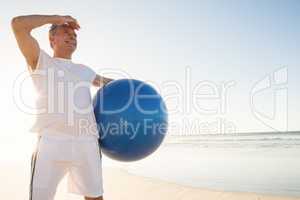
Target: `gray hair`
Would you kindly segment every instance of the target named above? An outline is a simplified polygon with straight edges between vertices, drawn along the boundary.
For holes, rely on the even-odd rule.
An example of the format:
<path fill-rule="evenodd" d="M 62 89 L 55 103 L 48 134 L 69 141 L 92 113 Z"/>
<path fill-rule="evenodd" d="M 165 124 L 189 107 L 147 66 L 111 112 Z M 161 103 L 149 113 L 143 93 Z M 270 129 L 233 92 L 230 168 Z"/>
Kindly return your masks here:
<path fill-rule="evenodd" d="M 60 25 L 52 24 L 49 29 L 49 33 L 52 35 L 56 33 L 57 28 L 62 27 L 69 27 L 69 25 L 68 24 L 64 24 Z"/>

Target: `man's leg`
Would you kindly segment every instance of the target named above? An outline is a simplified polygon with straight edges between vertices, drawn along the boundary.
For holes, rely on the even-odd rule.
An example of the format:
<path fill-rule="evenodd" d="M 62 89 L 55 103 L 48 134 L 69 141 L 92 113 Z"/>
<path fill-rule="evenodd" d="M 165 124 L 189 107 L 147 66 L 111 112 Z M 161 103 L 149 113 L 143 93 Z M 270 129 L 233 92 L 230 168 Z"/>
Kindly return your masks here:
<path fill-rule="evenodd" d="M 74 161 L 72 166 L 69 171 L 68 186 L 69 192 L 81 195 L 82 196 L 89 200 L 102 200 L 103 198 L 102 166 L 101 154 L 100 154 L 97 137 L 87 137 L 83 139 L 78 139 L 78 141 L 74 141 L 74 149 L 76 149 L 76 154 L 74 154 Z"/>
<path fill-rule="evenodd" d="M 30 191 L 30 200 L 53 200 L 55 195 L 57 186 L 61 179 L 63 178 L 67 171 L 67 165 L 63 162 L 57 162 L 57 155 L 61 154 L 54 142 L 48 140 L 44 140 L 42 136 L 38 143 L 38 147 L 36 151 L 32 157 L 32 165 Z"/>

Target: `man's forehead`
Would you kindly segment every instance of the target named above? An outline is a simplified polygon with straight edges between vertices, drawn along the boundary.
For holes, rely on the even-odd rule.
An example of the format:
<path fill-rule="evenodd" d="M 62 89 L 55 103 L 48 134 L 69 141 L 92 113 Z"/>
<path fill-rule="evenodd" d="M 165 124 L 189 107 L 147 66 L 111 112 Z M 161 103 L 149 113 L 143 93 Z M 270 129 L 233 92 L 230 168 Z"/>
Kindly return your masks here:
<path fill-rule="evenodd" d="M 55 31 L 53 30 L 60 31 L 58 30 L 63 31 L 67 31 L 73 33 L 75 33 L 76 35 L 75 29 L 70 26 L 65 24 L 63 25 L 52 25 L 52 28 L 51 26 L 50 31 Z"/>
<path fill-rule="evenodd" d="M 62 25 L 62 26 L 57 27 L 62 30 L 67 30 L 69 32 L 75 32 L 75 30 L 70 26 L 66 25 Z"/>

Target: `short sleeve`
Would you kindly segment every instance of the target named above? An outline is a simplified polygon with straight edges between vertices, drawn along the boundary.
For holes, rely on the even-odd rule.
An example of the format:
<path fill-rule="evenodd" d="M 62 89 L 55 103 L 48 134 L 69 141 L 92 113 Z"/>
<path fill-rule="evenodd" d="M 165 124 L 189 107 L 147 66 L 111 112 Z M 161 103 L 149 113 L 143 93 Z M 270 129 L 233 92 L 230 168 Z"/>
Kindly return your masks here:
<path fill-rule="evenodd" d="M 51 60 L 51 56 L 47 54 L 44 50 L 40 49 L 39 56 L 38 55 L 38 60 L 35 70 L 31 71 L 33 70 L 30 70 L 30 73 L 34 73 L 37 69 L 38 70 L 46 69 L 49 64 L 50 60 Z M 28 65 L 29 69 L 31 69 L 30 65 L 29 67 Z"/>
<path fill-rule="evenodd" d="M 96 72 L 94 70 L 87 66 L 84 66 L 84 80 L 85 80 L 92 83 L 96 77 Z"/>

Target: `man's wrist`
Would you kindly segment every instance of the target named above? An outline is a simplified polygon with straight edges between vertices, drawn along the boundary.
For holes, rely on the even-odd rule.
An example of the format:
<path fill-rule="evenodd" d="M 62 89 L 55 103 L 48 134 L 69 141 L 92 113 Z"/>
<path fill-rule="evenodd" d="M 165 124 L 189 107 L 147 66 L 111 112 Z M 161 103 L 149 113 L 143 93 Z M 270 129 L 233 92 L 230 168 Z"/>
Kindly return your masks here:
<path fill-rule="evenodd" d="M 55 24 L 60 20 L 61 16 L 57 15 L 49 15 L 47 16 L 48 20 L 47 20 L 49 24 Z"/>
<path fill-rule="evenodd" d="M 113 79 L 107 78 L 104 79 L 104 84 L 108 84 L 109 82 L 113 81 Z"/>

